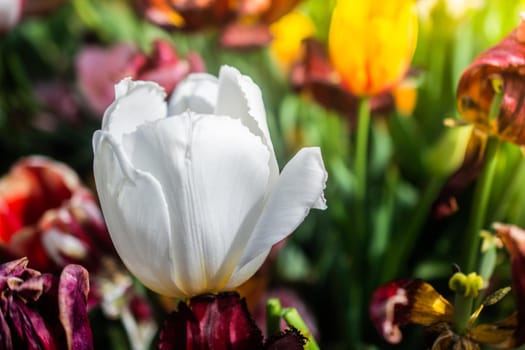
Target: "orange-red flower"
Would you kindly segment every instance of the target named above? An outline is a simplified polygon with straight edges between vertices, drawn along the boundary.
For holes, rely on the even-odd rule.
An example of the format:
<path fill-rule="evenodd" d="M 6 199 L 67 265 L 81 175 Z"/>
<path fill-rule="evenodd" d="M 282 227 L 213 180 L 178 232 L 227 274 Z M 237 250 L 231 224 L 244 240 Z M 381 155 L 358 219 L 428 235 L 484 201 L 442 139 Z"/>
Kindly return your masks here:
<path fill-rule="evenodd" d="M 525 24 L 523 20 L 519 26 L 495 46 L 479 55 L 463 74 L 458 85 L 457 96 L 457 107 L 463 118 L 474 124 L 475 127 L 488 134 L 495 135 L 504 140 L 525 146 Z M 494 97 L 498 91 L 502 96 L 500 108 L 493 117 L 489 115 Z"/>
<path fill-rule="evenodd" d="M 29 257 L 33 266 L 41 270 L 48 271 L 58 270 L 68 263 L 78 263 L 88 267 L 94 267 L 100 263 L 99 258 L 103 252 L 113 254 L 113 248 L 100 211 L 92 194 L 80 181 L 75 172 L 64 164 L 42 157 L 33 156 L 21 160 L 12 167 L 10 172 L 0 179 L 0 250 L 4 255 L 12 258 Z"/>
<path fill-rule="evenodd" d="M 393 1 L 385 0 L 367 1 L 339 0 L 333 12 L 329 35 L 329 53 L 334 66 L 339 73 L 343 81 L 343 85 L 354 94 L 360 96 L 369 95 L 375 95 L 388 89 L 403 78 L 409 66 L 416 46 L 417 32 L 417 16 L 414 0 Z"/>

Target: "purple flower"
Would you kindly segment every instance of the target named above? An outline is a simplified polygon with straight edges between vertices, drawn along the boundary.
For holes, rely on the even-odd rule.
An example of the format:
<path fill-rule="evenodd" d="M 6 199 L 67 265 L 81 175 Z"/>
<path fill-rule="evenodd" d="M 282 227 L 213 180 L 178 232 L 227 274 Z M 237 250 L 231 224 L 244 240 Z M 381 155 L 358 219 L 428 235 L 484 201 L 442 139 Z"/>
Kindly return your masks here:
<path fill-rule="evenodd" d="M 28 261 L 26 257 L 0 265 L 0 349 L 69 349 L 76 350 L 93 349 L 91 330 L 87 313 L 87 295 L 89 290 L 88 273 L 84 268 L 78 265 L 67 265 L 58 278 L 50 274 L 43 274 L 27 267 Z"/>

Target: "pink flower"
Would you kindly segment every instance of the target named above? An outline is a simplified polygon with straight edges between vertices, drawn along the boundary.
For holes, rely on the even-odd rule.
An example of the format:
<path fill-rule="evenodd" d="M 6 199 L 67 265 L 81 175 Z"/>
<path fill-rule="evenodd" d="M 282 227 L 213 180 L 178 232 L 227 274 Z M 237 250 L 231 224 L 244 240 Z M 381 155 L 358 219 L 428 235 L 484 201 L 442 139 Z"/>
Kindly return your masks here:
<path fill-rule="evenodd" d="M 162 40 L 158 40 L 153 43 L 153 51 L 149 56 L 140 51 L 130 44 L 121 43 L 108 48 L 97 46 L 87 46 L 79 54 L 76 61 L 77 76 L 81 90 L 90 108 L 101 117 L 104 111 L 114 99 L 114 85 L 124 77 L 131 77 L 137 80 L 152 80 L 158 83 L 170 94 L 177 84 L 191 72 L 202 72 L 206 69 L 199 55 L 190 52 L 185 59 L 181 59 L 170 44 Z"/>

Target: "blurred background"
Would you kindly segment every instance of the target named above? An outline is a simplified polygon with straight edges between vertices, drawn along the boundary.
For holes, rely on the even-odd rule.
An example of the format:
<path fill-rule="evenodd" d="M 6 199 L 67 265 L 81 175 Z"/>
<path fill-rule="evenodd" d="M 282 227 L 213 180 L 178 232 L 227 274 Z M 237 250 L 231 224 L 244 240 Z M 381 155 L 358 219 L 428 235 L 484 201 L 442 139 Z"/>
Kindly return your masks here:
<path fill-rule="evenodd" d="M 518 25 L 524 1 L 452 0 L 417 0 L 418 42 L 409 69 L 398 84 L 370 99 L 372 117 L 369 139 L 365 210 L 357 208 L 354 200 L 357 187 L 353 158 L 359 99 L 342 86 L 327 50 L 334 0 L 240 1 L 231 8 L 227 1 L 185 1 L 195 7 L 175 10 L 177 1 L 71 0 L 26 0 L 23 6 L 17 1 L 0 1 L 0 50 L 0 172 L 5 175 L 22 156 L 43 155 L 69 165 L 93 192 L 91 137 L 99 127 L 105 108 L 113 101 L 113 85 L 125 76 L 158 82 L 170 92 L 189 73 L 203 71 L 216 75 L 221 64 L 231 65 L 248 75 L 261 87 L 278 162 L 284 165 L 301 146 L 320 146 L 329 175 L 326 193 L 328 210 L 312 212 L 289 240 L 279 245 L 261 271 L 241 289 L 255 314 L 269 295 L 278 295 L 292 306 L 300 307 L 322 349 L 391 349 L 423 348 L 424 334 L 421 327 L 407 327 L 401 345 L 387 345 L 368 318 L 368 305 L 374 289 L 393 278 L 421 278 L 432 283 L 445 297 L 453 296 L 446 284 L 452 272 L 451 264 L 460 262 L 464 249 L 463 236 L 472 207 L 475 180 L 479 170 L 470 169 L 451 190 L 446 184 L 463 163 L 469 131 L 445 126 L 444 120 L 458 120 L 456 93 L 459 77 L 479 53 L 494 45 Z M 522 193 L 525 171 L 519 146 L 505 143 L 495 175 L 485 222 L 503 221 L 525 226 L 525 197 Z M 96 348 L 133 349 L 124 323 L 95 307 L 90 312 Z M 136 287 L 152 306 L 154 323 L 159 324 L 175 303 Z M 493 276 L 501 286 L 510 284 L 509 264 L 504 251 L 500 253 Z M 515 307 L 511 297 L 490 308 L 483 317 L 499 319 Z M 376 29 L 371 25 L 359 33 L 348 33 L 348 47 L 341 47 L 335 55 L 354 55 L 353 39 Z M 356 216 L 364 212 L 367 232 L 356 233 Z"/>

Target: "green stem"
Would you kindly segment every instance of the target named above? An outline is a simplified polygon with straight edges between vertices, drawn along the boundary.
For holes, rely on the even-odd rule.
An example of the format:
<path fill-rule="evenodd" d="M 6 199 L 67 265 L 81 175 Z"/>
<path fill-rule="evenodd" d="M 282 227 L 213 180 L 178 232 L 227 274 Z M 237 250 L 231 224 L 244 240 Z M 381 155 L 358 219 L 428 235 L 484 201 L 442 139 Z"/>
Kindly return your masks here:
<path fill-rule="evenodd" d="M 355 223 L 356 225 L 356 233 L 361 242 L 366 236 L 366 202 L 367 180 L 368 141 L 370 125 L 370 113 L 369 100 L 366 98 L 362 98 L 359 103 L 355 157 L 354 169 L 356 177 L 355 199 L 356 211 Z"/>
<path fill-rule="evenodd" d="M 300 331 L 302 335 L 306 337 L 308 340 L 304 348 L 306 350 L 319 350 L 319 346 L 315 340 L 306 324 L 298 312 L 295 308 L 288 308 L 283 310 L 283 318 L 287 324 L 287 325 L 295 328 Z"/>
<path fill-rule="evenodd" d="M 497 154 L 499 146 L 499 140 L 494 137 L 489 137 L 487 144 L 486 157 L 485 155 L 486 163 L 481 175 L 477 183 L 473 199 L 473 205 L 471 209 L 470 219 L 466 231 L 464 245 L 464 250 L 465 254 L 463 257 L 461 267 L 467 273 L 476 271 L 477 258 L 480 250 L 480 233 L 484 225 L 487 212 L 491 189 L 497 165 Z"/>
<path fill-rule="evenodd" d="M 445 180 L 443 177 L 433 177 L 427 186 L 415 207 L 415 211 L 411 215 L 408 226 L 404 228 L 395 235 L 396 242 L 396 248 L 388 251 L 384 260 L 384 269 L 379 282 L 383 283 L 394 278 L 401 268 L 406 262 L 409 254 L 413 249 L 418 240 L 418 235 L 420 234 L 422 226 L 425 224 L 427 216 L 438 193 L 441 189 Z"/>
<path fill-rule="evenodd" d="M 468 327 L 470 318 L 472 312 L 473 302 L 474 298 L 470 297 L 465 297 L 460 293 L 456 293 L 454 303 L 453 326 L 454 329 L 457 334 L 461 335 L 465 333 Z"/>
<path fill-rule="evenodd" d="M 276 335 L 280 333 L 280 323 L 281 319 L 282 307 L 279 299 L 275 298 L 271 298 L 267 300 L 266 309 L 266 330 L 268 336 Z"/>

